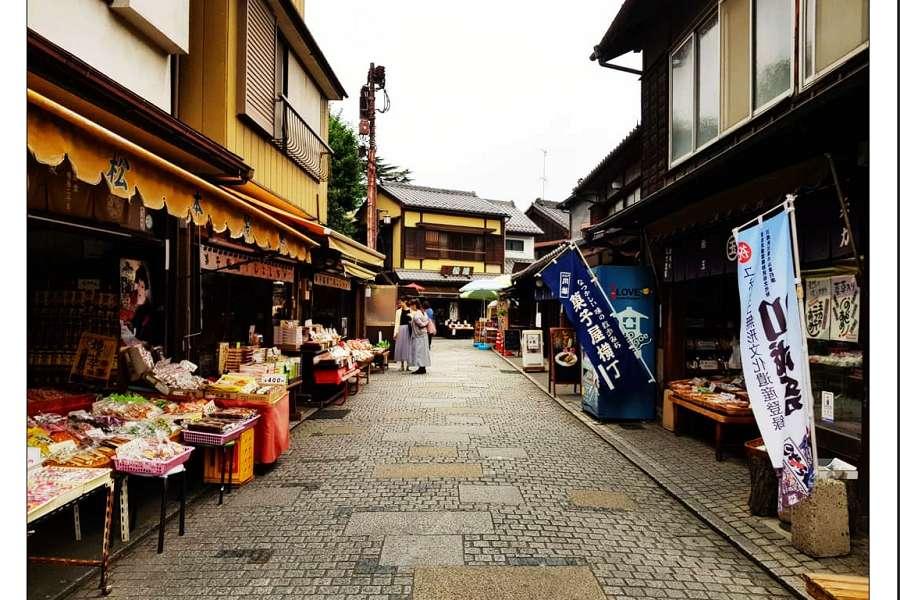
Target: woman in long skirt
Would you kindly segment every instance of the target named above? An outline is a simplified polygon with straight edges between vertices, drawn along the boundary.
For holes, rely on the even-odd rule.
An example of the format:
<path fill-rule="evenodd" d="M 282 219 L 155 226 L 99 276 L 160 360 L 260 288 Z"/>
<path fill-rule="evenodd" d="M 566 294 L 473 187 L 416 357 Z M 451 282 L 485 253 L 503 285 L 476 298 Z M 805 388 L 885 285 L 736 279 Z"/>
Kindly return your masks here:
<path fill-rule="evenodd" d="M 409 363 L 419 368 L 412 374 L 426 374 L 426 367 L 431 366 L 430 353 L 427 329 L 429 320 L 425 313 L 422 311 L 420 303 L 414 299 L 411 304 L 412 349 Z"/>
<path fill-rule="evenodd" d="M 407 370 L 411 355 L 411 316 L 405 300 L 400 300 L 395 318 L 394 337 L 394 360 L 399 362 L 401 370 Z"/>

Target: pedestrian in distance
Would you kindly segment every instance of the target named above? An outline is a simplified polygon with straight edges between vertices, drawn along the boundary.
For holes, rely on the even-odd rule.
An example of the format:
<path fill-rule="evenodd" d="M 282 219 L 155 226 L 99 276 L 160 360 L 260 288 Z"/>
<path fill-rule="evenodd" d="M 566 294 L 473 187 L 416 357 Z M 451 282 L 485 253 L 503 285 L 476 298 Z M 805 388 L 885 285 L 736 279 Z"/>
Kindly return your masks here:
<path fill-rule="evenodd" d="M 429 321 L 418 300 L 414 299 L 410 301 L 412 337 L 412 347 L 410 363 L 419 368 L 412 374 L 426 374 L 426 367 L 431 366 L 430 352 L 428 344 L 428 327 Z"/>
<path fill-rule="evenodd" d="M 399 364 L 401 370 L 408 370 L 411 357 L 411 337 L 412 333 L 411 322 L 411 314 L 405 297 L 397 301 L 397 309 L 395 313 L 394 336 L 394 358 Z"/>
<path fill-rule="evenodd" d="M 436 333 L 436 325 L 434 321 L 434 312 L 427 300 L 422 300 L 422 307 L 425 313 L 429 320 L 429 323 L 427 327 L 428 339 L 428 345 L 430 350 L 432 343 L 433 338 Z"/>

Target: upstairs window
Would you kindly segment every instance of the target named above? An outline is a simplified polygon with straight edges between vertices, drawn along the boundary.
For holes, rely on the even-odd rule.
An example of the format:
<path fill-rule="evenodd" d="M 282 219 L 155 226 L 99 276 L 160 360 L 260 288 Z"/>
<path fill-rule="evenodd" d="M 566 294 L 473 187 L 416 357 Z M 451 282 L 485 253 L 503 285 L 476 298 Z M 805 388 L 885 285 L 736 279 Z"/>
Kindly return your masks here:
<path fill-rule="evenodd" d="M 831 70 L 868 46 L 869 36 L 869 0 L 802 0 L 803 18 L 803 82 L 809 83 L 819 76 Z"/>
<path fill-rule="evenodd" d="M 237 111 L 270 136 L 275 134 L 275 113 L 277 29 L 275 17 L 263 0 L 247 0 L 238 2 L 240 9 L 240 23 L 238 59 L 239 63 L 237 89 Z"/>
<path fill-rule="evenodd" d="M 669 156 L 670 166 L 678 163 L 717 139 L 726 132 L 765 110 L 794 91 L 793 69 L 795 52 L 794 33 L 794 4 L 792 0 L 720 0 L 718 9 L 678 44 L 670 55 L 670 113 Z"/>
<path fill-rule="evenodd" d="M 525 248 L 525 244 L 524 240 L 507 238 L 505 244 L 507 251 L 514 252 L 524 252 Z"/>

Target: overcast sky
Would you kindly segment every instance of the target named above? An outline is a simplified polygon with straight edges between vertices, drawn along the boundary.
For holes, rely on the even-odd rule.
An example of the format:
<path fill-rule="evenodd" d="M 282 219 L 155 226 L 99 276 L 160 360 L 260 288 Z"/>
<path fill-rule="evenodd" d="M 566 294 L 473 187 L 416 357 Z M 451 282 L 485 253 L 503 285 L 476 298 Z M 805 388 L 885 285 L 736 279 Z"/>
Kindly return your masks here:
<path fill-rule="evenodd" d="M 390 111 L 377 117 L 378 153 L 388 162 L 412 169 L 415 184 L 473 191 L 483 198 L 514 200 L 522 210 L 541 194 L 542 148 L 548 150 L 545 199 L 564 200 L 579 178 L 587 174 L 640 120 L 638 76 L 602 68 L 588 59 L 594 45 L 599 42 L 619 8 L 620 0 L 559 0 L 539 3 L 490 0 L 445 2 L 414 0 L 369 1 L 337 0 L 306 0 L 306 22 L 350 97 L 331 106 L 333 114 L 343 109 L 344 118 L 358 128 L 358 96 L 370 62 L 386 66 L 386 85 L 391 101 Z M 639 67 L 638 54 L 621 58 L 618 63 Z"/>

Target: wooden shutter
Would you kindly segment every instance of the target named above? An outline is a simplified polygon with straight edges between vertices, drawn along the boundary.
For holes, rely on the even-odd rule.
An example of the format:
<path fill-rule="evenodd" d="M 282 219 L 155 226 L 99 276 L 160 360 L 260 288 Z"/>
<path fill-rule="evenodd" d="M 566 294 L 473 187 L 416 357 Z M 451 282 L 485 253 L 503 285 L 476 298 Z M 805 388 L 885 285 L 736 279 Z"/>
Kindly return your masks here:
<path fill-rule="evenodd" d="M 426 258 L 425 241 L 425 231 L 421 229 L 411 228 L 404 229 L 405 258 L 420 259 Z"/>
<path fill-rule="evenodd" d="M 425 230 L 425 258 L 436 259 L 441 258 L 440 251 L 440 232 L 431 230 Z"/>
<path fill-rule="evenodd" d="M 237 110 L 270 136 L 274 136 L 275 130 L 276 53 L 276 20 L 263 0 L 239 0 L 241 29 L 239 33 L 240 46 L 238 59 L 239 63 Z"/>

